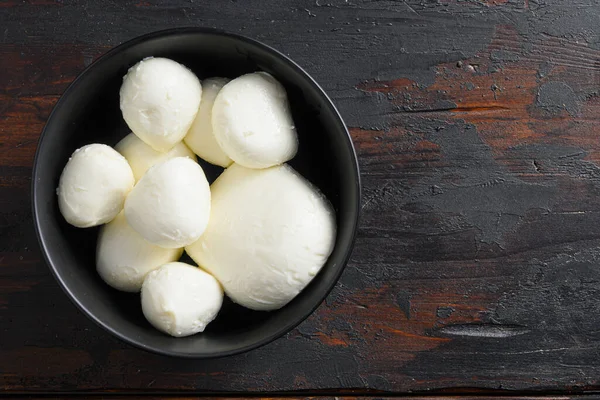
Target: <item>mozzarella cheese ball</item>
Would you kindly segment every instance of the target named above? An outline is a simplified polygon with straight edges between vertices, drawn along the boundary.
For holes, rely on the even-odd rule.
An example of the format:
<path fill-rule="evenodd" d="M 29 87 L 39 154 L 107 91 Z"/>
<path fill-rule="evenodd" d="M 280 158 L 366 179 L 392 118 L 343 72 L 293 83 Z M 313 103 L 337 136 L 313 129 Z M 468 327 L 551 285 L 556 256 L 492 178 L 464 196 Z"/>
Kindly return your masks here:
<path fill-rule="evenodd" d="M 101 227 L 97 243 L 96 262 L 97 271 L 102 279 L 109 285 L 118 290 L 129 292 L 140 292 L 145 275 L 155 269 L 167 263 L 177 261 L 181 256 L 184 249 L 166 249 L 152 244 L 143 239 L 138 233 L 129 226 L 122 211 L 118 216 L 109 223 Z"/>
<path fill-rule="evenodd" d="M 145 317 L 155 328 L 172 336 L 181 337 L 192 335 L 203 331 L 210 322 L 214 320 L 221 307 L 223 299 L 223 290 L 215 278 L 198 268 L 184 263 L 174 262 L 164 265 L 148 274 L 142 286 L 141 295 L 142 310 Z"/>
<path fill-rule="evenodd" d="M 223 78 L 210 78 L 202 81 L 202 96 L 199 109 L 197 115 L 184 140 L 191 150 L 201 158 L 216 166 L 227 167 L 233 162 L 225 153 L 217 142 L 213 133 L 212 122 L 212 112 L 214 101 L 218 93 L 225 84 L 229 82 L 229 79 Z"/>
<path fill-rule="evenodd" d="M 114 146 L 116 150 L 127 159 L 135 177 L 138 182 L 148 169 L 154 165 L 172 158 L 179 157 L 188 157 L 195 161 L 197 156 L 182 142 L 177 143 L 172 149 L 167 152 L 160 152 L 155 150 L 140 139 L 135 134 L 131 133 Z"/>
<path fill-rule="evenodd" d="M 219 280 L 228 296 L 236 303 L 254 310 L 273 310 L 284 306 L 306 287 L 325 263 L 332 251 L 336 236 L 335 214 L 329 202 L 317 189 L 286 164 L 266 169 L 249 169 L 233 163 L 212 185 L 212 213 L 208 227 L 199 240 L 185 249 L 193 260 Z"/>
<path fill-rule="evenodd" d="M 197 240 L 204 231 L 209 219 L 211 204 L 211 197 L 209 185 L 202 169 L 197 163 L 186 157 L 176 157 L 151 167 L 131 191 L 125 202 L 125 215 L 130 226 L 150 243 L 167 248 L 179 248 L 192 243 Z"/>
<path fill-rule="evenodd" d="M 72 225 L 82 228 L 97 226 L 109 222 L 122 210 L 125 199 L 135 183 L 133 173 L 125 158 L 109 146 L 102 144 L 90 144 L 79 149 L 74 152 L 64 168 L 60 178 L 57 190 L 59 208 L 66 221 Z"/>
<path fill-rule="evenodd" d="M 213 105 L 212 116 L 213 132 L 218 143 L 225 153 L 236 163 L 249 168 L 265 168 L 283 163 L 293 158 L 298 150 L 298 141 L 285 89 L 275 78 L 264 72 L 258 72 L 241 76 L 233 80 L 224 86 L 218 94 Z"/>
<path fill-rule="evenodd" d="M 197 77 L 186 67 L 172 60 L 165 58 L 147 58 L 134 65 L 124 77 L 120 92 L 120 107 L 125 121 L 131 130 L 145 142 L 157 151 L 165 152 L 169 150 L 184 138 L 197 113 L 201 97 L 201 84 Z"/>

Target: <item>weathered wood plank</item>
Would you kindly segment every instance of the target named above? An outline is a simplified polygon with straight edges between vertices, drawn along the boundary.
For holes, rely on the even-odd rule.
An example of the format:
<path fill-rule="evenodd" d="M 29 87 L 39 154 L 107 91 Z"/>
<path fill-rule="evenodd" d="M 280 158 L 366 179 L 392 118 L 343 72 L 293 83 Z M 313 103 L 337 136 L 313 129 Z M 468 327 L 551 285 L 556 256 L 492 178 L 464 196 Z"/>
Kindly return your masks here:
<path fill-rule="evenodd" d="M 281 399 L 296 400 L 357 400 L 361 399 L 368 400 L 385 400 L 397 398 L 397 397 L 380 396 L 372 395 L 368 396 L 338 395 L 334 393 L 320 395 L 302 395 L 298 394 L 288 395 L 286 394 L 268 397 L 264 396 L 256 397 L 250 397 L 223 395 L 213 397 L 209 396 L 202 396 L 203 399 L 210 400 L 215 400 L 220 399 L 227 400 L 231 399 L 244 400 L 256 399 L 269 400 Z M 553 400 L 588 399 L 592 397 L 581 395 L 568 395 L 562 396 L 558 395 L 540 396 L 503 396 L 501 397 L 508 400 L 522 399 L 535 400 Z M 440 400 L 444 399 L 453 400 L 473 400 L 480 399 L 481 396 L 470 395 L 462 396 L 455 395 L 451 396 L 443 395 L 445 396 L 409 396 L 402 396 L 402 398 L 409 400 Z M 157 400 L 161 399 L 186 400 L 198 399 L 200 397 L 189 394 L 168 394 L 156 395 L 144 393 L 136 398 L 141 398 L 145 400 Z M 132 394 L 122 393 L 113 393 L 100 395 L 88 392 L 77 393 L 77 396 L 91 400 L 100 399 L 122 400 L 131 398 Z M 24 393 L 30 400 L 41 399 L 65 398 L 58 395 L 55 396 L 51 394 L 37 395 L 30 395 Z M 65 393 L 61 395 L 73 397 L 72 393 Z M 13 397 L 6 397 L 10 399 Z M 21 397 L 14 397 L 16 399 Z"/>

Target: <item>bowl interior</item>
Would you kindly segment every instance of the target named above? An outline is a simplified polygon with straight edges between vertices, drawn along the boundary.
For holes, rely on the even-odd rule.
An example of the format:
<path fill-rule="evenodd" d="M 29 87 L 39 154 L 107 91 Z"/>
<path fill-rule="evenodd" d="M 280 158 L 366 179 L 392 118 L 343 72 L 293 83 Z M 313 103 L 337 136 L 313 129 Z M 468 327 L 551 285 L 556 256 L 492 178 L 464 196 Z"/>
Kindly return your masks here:
<path fill-rule="evenodd" d="M 146 349 L 165 354 L 193 357 L 209 357 L 237 353 L 259 346 L 285 333 L 309 315 L 320 303 L 335 283 L 348 259 L 355 234 L 359 207 L 359 178 L 355 154 L 344 124 L 326 96 L 302 70 L 277 52 L 251 40 L 210 30 L 184 29 L 148 35 L 119 46 L 90 67 L 67 90 L 53 111 L 40 142 L 34 168 L 34 207 L 35 219 L 43 250 L 50 266 L 65 291 L 84 312 L 105 328 L 126 341 Z M 236 77 L 245 73 L 261 70 L 271 73 L 286 87 L 300 142 L 299 152 L 290 164 L 323 191 L 336 209 L 338 232 L 334 251 L 324 268 L 301 294 L 281 310 L 270 312 L 257 312 L 240 307 L 227 300 L 219 315 L 203 334 L 175 339 L 165 335 L 152 328 L 142 315 L 139 295 L 119 292 L 104 284 L 95 271 L 95 252 L 97 229 L 78 229 L 66 224 L 58 209 L 55 190 L 63 167 L 74 149 L 90 143 L 103 143 L 113 146 L 129 132 L 119 110 L 119 88 L 127 69 L 149 55 L 171 58 L 186 65 L 201 79 L 213 76 Z M 199 160 L 211 183 L 223 170 Z"/>

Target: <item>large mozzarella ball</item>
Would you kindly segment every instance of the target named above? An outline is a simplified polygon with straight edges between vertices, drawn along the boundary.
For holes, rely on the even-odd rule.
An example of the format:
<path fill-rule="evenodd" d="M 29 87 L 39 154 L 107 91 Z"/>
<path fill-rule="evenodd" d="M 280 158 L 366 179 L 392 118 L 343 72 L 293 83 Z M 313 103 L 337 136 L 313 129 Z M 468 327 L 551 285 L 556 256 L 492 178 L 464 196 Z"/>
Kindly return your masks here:
<path fill-rule="evenodd" d="M 107 284 L 116 289 L 128 292 L 139 292 L 145 277 L 147 273 L 167 263 L 175 261 L 181 257 L 183 249 L 167 249 L 152 244 L 143 239 L 138 233 L 129 226 L 122 211 L 118 216 L 109 223 L 101 227 L 97 243 L 96 262 L 97 271 L 101 277 Z"/>
<path fill-rule="evenodd" d="M 211 197 L 209 185 L 202 169 L 197 163 L 186 157 L 176 157 L 151 167 L 131 191 L 125 202 L 125 215 L 129 224 L 146 240 L 161 247 L 172 248 L 179 248 L 192 243 L 197 240 L 204 231 L 209 220 L 211 205 Z"/>
<path fill-rule="evenodd" d="M 179 157 L 188 157 L 195 161 L 197 156 L 182 142 L 177 143 L 172 149 L 167 152 L 160 152 L 155 150 L 134 134 L 130 133 L 115 146 L 115 149 L 126 158 L 130 165 L 137 182 L 145 174 L 148 169 L 154 165 L 172 158 Z"/>
<path fill-rule="evenodd" d="M 126 197 L 134 185 L 134 177 L 131 169 L 125 158 L 109 146 L 102 144 L 90 144 L 75 151 L 65 166 L 60 178 L 57 190 L 59 208 L 66 221 L 72 225 L 82 228 L 97 226 L 110 221 L 121 211 Z"/>
<path fill-rule="evenodd" d="M 124 119 L 131 130 L 145 142 L 156 150 L 164 152 L 169 150 L 184 138 L 197 113 L 201 97 L 201 84 L 197 77 L 186 67 L 172 60 L 165 58 L 147 58 L 132 66 L 125 76 L 120 91 L 120 106 Z"/>
<path fill-rule="evenodd" d="M 165 265 L 149 273 L 144 281 L 141 292 L 141 301 L 143 313 L 148 321 L 156 328 L 163 332 L 176 337 L 188 336 L 203 331 L 210 322 L 214 320 L 221 307 L 223 299 L 223 290 L 215 278 L 198 268 L 184 263 L 174 262 Z"/>
<path fill-rule="evenodd" d="M 249 169 L 233 163 L 212 185 L 212 215 L 207 229 L 197 242 L 186 247 L 186 251 L 198 264 L 216 277 L 223 286 L 226 293 L 235 302 L 253 310 L 271 310 L 280 308 L 289 302 L 308 284 L 324 265 L 333 249 L 336 235 L 335 215 L 330 203 L 317 189 L 286 164 L 266 169 Z"/>
<path fill-rule="evenodd" d="M 191 150 L 201 158 L 216 166 L 227 167 L 233 162 L 225 153 L 217 142 L 214 135 L 212 125 L 212 110 L 215 99 L 218 93 L 225 84 L 229 82 L 229 79 L 223 78 L 209 78 L 202 81 L 202 97 L 198 113 L 184 140 Z"/>
<path fill-rule="evenodd" d="M 218 94 L 215 100 L 212 113 L 212 124 L 215 137 L 220 146 L 233 161 L 248 168 L 265 168 L 283 163 L 294 157 L 298 148 L 298 140 L 285 89 L 277 80 L 264 71 L 241 76 L 233 80 L 224 86 Z"/>

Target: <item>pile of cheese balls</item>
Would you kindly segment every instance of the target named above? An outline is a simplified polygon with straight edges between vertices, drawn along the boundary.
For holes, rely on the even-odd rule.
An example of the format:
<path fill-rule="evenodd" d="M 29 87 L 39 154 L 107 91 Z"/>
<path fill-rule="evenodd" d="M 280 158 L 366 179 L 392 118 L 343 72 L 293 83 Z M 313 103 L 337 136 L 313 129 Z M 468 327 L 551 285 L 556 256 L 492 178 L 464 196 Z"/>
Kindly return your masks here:
<path fill-rule="evenodd" d="M 120 107 L 125 121 L 132 132 L 113 148 L 104 144 L 90 144 L 75 151 L 63 170 L 57 191 L 60 211 L 68 223 L 80 228 L 101 226 L 97 243 L 96 266 L 100 277 L 113 288 L 129 292 L 141 292 L 142 313 L 154 327 L 172 336 L 181 337 L 201 332 L 217 315 L 222 305 L 224 293 L 236 303 L 254 310 L 274 310 L 282 307 L 302 291 L 324 265 L 333 249 L 336 233 L 335 214 L 329 202 L 320 192 L 286 163 L 296 155 L 298 140 L 285 89 L 274 77 L 264 72 L 251 73 L 234 79 L 210 78 L 201 81 L 185 66 L 167 58 L 146 58 L 130 68 L 120 88 Z M 202 168 L 197 162 L 196 155 L 208 162 L 226 168 L 213 184 L 209 185 Z M 198 266 L 177 262 L 185 251 Z"/>

